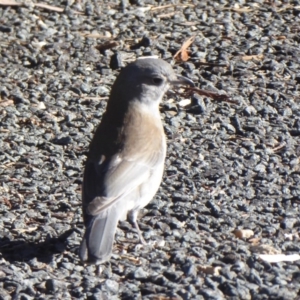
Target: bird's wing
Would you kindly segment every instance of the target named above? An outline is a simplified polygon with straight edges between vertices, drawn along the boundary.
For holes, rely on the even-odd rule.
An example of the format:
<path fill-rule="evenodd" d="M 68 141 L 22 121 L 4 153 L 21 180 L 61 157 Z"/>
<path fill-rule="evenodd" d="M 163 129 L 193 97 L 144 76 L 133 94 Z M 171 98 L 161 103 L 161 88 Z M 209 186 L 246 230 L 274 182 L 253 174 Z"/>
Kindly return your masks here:
<path fill-rule="evenodd" d="M 83 203 L 84 209 L 88 215 L 96 215 L 114 203 L 120 198 L 125 196 L 144 182 L 147 181 L 151 173 L 159 164 L 163 163 L 165 154 L 163 147 L 161 150 L 148 153 L 149 154 L 139 153 L 139 155 L 127 156 L 123 157 L 117 154 L 109 158 L 102 157 L 101 162 L 88 161 L 85 169 L 83 189 Z"/>

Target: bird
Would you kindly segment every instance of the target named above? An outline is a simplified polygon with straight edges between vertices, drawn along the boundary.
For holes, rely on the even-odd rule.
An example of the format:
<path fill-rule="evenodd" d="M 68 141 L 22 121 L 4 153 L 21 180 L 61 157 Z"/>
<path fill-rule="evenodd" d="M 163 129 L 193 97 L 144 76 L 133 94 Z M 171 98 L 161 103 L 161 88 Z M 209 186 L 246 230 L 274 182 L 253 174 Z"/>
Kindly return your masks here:
<path fill-rule="evenodd" d="M 194 86 L 193 82 L 187 78 L 176 74 L 169 63 L 159 58 L 147 57 L 130 63 L 121 70 L 112 86 L 105 112 L 91 142 L 83 176 L 82 199 L 82 207 L 85 231 L 79 250 L 79 257 L 83 263 L 100 264 L 110 260 L 112 252 L 116 229 L 119 221 L 128 218 L 136 229 L 141 243 L 146 244 L 138 225 L 137 220 L 139 210 L 147 205 L 155 195 L 161 183 L 163 174 L 166 154 L 166 139 L 159 109 L 159 105 L 165 93 L 174 85 L 185 85 Z"/>

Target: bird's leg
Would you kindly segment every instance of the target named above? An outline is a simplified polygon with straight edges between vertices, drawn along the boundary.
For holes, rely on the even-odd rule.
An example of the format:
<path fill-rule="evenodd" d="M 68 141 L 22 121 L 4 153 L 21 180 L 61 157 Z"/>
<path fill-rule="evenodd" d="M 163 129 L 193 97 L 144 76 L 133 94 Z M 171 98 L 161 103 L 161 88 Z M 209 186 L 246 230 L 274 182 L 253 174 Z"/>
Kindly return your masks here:
<path fill-rule="evenodd" d="M 142 233 L 137 222 L 138 210 L 133 210 L 135 211 L 130 211 L 128 214 L 129 219 L 131 223 L 132 223 L 136 230 L 138 234 L 140 242 L 141 243 L 144 245 L 147 245 L 147 243 L 143 237 Z"/>

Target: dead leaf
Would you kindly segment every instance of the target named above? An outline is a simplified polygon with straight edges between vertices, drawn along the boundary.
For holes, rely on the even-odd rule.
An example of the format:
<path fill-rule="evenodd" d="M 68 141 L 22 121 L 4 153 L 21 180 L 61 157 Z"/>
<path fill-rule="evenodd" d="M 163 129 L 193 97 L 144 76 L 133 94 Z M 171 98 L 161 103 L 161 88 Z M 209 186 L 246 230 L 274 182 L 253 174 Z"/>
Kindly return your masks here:
<path fill-rule="evenodd" d="M 174 58 L 175 60 L 184 62 L 188 60 L 190 58 L 188 49 L 191 44 L 192 44 L 195 39 L 196 36 L 191 36 L 193 37 L 188 38 L 182 45 L 180 49 L 174 56 Z"/>
<path fill-rule="evenodd" d="M 252 230 L 242 229 L 237 229 L 233 231 L 234 235 L 239 238 L 241 239 L 245 238 L 246 239 L 251 237 L 255 234 L 254 233 Z"/>
<path fill-rule="evenodd" d="M 259 255 L 260 258 L 265 261 L 273 263 L 282 262 L 286 261 L 287 262 L 294 262 L 292 261 L 300 260 L 300 255 L 298 254 L 287 255 L 283 254 L 276 254 L 274 255 Z"/>
<path fill-rule="evenodd" d="M 243 58 L 241 59 L 245 61 L 256 60 L 261 60 L 265 57 L 264 56 L 263 54 L 259 54 L 257 55 L 248 55 L 247 57 L 247 55 L 240 57 Z"/>

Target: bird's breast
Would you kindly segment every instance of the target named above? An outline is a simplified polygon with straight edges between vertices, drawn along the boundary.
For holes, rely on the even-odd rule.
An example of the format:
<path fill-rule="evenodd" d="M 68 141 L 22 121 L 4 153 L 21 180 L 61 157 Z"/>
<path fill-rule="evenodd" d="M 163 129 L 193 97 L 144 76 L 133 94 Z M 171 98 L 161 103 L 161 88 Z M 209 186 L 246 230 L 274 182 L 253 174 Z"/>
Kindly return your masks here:
<path fill-rule="evenodd" d="M 154 111 L 142 105 L 136 104 L 131 107 L 131 108 L 125 118 L 123 136 L 124 142 L 124 148 L 125 152 L 129 154 L 134 156 L 135 153 L 142 155 L 149 156 L 160 153 L 162 159 L 164 159 L 166 147 L 166 143 L 164 131 L 163 126 L 157 106 L 157 112 L 152 112 Z"/>

